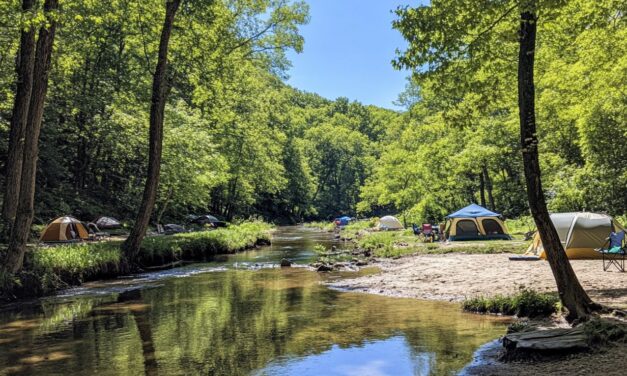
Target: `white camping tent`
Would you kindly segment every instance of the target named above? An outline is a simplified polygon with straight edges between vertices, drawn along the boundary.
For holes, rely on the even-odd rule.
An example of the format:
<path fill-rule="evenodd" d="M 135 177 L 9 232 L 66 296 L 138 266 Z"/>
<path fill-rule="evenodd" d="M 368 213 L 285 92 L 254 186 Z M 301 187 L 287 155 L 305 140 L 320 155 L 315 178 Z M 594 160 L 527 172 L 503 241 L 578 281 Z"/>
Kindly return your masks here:
<path fill-rule="evenodd" d="M 381 218 L 380 217 L 379 223 L 377 227 L 381 230 L 400 230 L 405 228 L 402 224 L 396 217 L 392 216 L 385 216 Z"/>

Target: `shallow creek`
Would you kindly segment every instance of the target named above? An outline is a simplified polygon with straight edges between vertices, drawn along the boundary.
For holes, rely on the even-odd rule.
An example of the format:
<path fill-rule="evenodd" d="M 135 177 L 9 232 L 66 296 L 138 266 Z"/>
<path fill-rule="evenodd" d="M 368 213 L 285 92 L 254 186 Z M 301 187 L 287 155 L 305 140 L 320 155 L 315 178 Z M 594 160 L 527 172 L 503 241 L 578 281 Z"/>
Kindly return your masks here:
<path fill-rule="evenodd" d="M 0 374 L 119 375 L 403 375 L 448 375 L 456 373 L 472 360 L 473 352 L 481 345 L 505 333 L 506 321 L 490 317 L 462 313 L 458 304 L 384 297 L 329 289 L 321 282 L 352 276 L 351 272 L 339 273 L 317 273 L 300 267 L 278 268 L 281 258 L 288 258 L 298 264 L 307 264 L 316 258 L 313 248 L 317 244 L 332 245 L 331 235 L 300 227 L 280 227 L 274 235 L 272 246 L 175 269 L 86 284 L 82 287 L 66 290 L 53 297 L 0 307 Z M 373 272 L 367 269 L 359 273 Z"/>

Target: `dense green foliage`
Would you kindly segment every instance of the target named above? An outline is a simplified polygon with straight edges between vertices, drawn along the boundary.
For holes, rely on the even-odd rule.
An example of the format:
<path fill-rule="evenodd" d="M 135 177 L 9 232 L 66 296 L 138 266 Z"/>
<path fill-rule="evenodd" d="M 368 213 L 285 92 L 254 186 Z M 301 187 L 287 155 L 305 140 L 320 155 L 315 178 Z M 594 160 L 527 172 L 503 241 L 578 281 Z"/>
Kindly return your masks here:
<path fill-rule="evenodd" d="M 304 41 L 297 28 L 308 21 L 308 5 L 299 1 L 254 0 L 184 1 L 170 41 L 169 80 L 171 88 L 166 108 L 163 163 L 154 221 L 180 220 L 188 213 L 210 212 L 226 219 L 255 215 L 291 221 L 309 217 L 325 217 L 355 211 L 360 189 L 375 157 L 373 144 L 380 140 L 390 119 L 399 116 L 395 112 L 361 105 L 342 98 L 332 101 L 288 87 L 282 81 L 289 66 L 286 50 L 302 51 Z M 58 31 L 40 144 L 41 150 L 37 181 L 36 223 L 65 213 L 87 220 L 104 213 L 126 219 L 134 218 L 146 172 L 148 116 L 152 78 L 164 9 L 162 1 L 117 0 L 112 2 L 89 1 L 61 2 Z M 28 25 L 29 15 L 20 15 L 20 1 L 13 0 L 0 7 L 3 49 L 0 53 L 0 137 L 0 160 L 4 161 L 15 81 L 14 63 L 19 40 L 19 27 Z"/>
<path fill-rule="evenodd" d="M 513 218 L 525 213 L 527 208 L 520 155 L 517 92 L 517 66 L 519 15 L 519 2 L 438 0 L 415 8 L 400 8 L 395 26 L 409 42 L 408 48 L 397 56 L 395 65 L 414 69 L 415 73 L 402 102 L 411 104 L 403 127 L 394 130 L 392 142 L 381 145 L 381 154 L 362 192 L 361 210 L 383 205 L 392 205 L 410 217 L 436 219 L 471 201 L 482 203 Z M 627 104 L 624 89 L 627 79 L 627 23 L 625 2 L 612 0 L 594 1 L 578 0 L 568 1 L 538 1 L 541 7 L 536 56 L 536 96 L 538 133 L 544 184 L 552 211 L 592 210 L 620 214 L 627 212 L 627 157 L 624 146 L 627 141 Z"/>
<path fill-rule="evenodd" d="M 539 293 L 533 290 L 524 288 L 520 292 L 512 296 L 504 296 L 498 295 L 490 298 L 478 297 L 467 299 L 462 304 L 464 310 L 473 312 L 511 315 L 515 315 L 521 317 L 547 317 L 559 311 L 559 298 L 554 294 Z"/>
<path fill-rule="evenodd" d="M 408 223 L 442 219 L 445 214 L 474 201 L 514 218 L 527 213 L 518 136 L 516 92 L 517 11 L 501 2 L 433 1 L 431 6 L 399 9 L 395 26 L 410 43 L 407 50 L 399 53 L 395 65 L 414 69 L 414 76 L 398 100 L 407 110 L 399 112 L 363 105 L 342 98 L 332 101 L 293 89 L 283 82 L 289 66 L 286 50 L 302 51 L 305 42 L 297 29 L 308 21 L 308 5 L 300 1 L 250 0 L 186 1 L 176 19 L 169 60 L 171 90 L 166 108 L 162 175 L 153 222 L 180 221 L 188 213 L 210 212 L 228 219 L 258 215 L 274 220 L 327 219 L 335 215 L 400 213 Z M 129 220 L 136 211 L 146 170 L 148 114 L 151 82 L 163 12 L 163 1 L 101 1 L 62 2 L 43 126 L 37 182 L 36 223 L 67 213 L 87 220 L 104 213 Z M 536 76 L 538 121 L 544 184 L 553 211 L 592 210 L 620 214 L 627 212 L 627 116 L 624 90 L 627 74 L 626 2 L 617 0 L 593 1 L 546 1 L 539 30 Z M 8 127 L 15 88 L 15 60 L 20 29 L 41 21 L 41 3 L 34 15 L 21 15 L 19 0 L 9 0 L 0 5 L 0 161 L 6 160 Z"/>

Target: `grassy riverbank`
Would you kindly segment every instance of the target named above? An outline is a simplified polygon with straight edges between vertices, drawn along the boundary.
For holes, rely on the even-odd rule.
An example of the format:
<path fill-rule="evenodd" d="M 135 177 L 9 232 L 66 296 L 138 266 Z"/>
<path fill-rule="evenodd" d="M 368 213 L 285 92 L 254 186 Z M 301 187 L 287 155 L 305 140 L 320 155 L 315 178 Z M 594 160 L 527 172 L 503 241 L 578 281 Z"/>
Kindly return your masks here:
<path fill-rule="evenodd" d="M 438 242 L 425 242 L 413 233 L 412 229 L 407 229 L 399 231 L 370 231 L 373 227 L 372 221 L 357 221 L 345 227 L 341 233 L 341 237 L 355 242 L 359 248 L 367 249 L 377 257 L 397 257 L 410 254 L 435 254 L 458 253 L 483 254 L 510 253 L 522 254 L 527 248 L 530 242 L 520 239 L 509 241 L 502 240 L 480 241 L 459 241 L 450 243 Z"/>
<path fill-rule="evenodd" d="M 78 285 L 86 281 L 112 277 L 130 272 L 130 267 L 125 264 L 120 246 L 121 241 L 105 241 L 94 243 L 86 243 L 32 248 L 26 255 L 24 271 L 14 280 L 3 282 L 5 295 L 12 297 L 35 296 L 44 295 L 69 286 Z M 158 266 L 182 260 L 205 260 L 214 255 L 233 253 L 247 249 L 259 244 L 266 244 L 270 242 L 272 225 L 261 222 L 246 222 L 241 224 L 215 230 L 164 236 L 147 237 L 143 241 L 138 261 L 139 265 L 143 267 Z"/>
<path fill-rule="evenodd" d="M 410 254 L 438 254 L 457 253 L 480 254 L 514 253 L 519 254 L 524 253 L 529 243 L 524 241 L 519 241 L 515 240 L 511 241 L 500 240 L 484 241 L 462 241 L 449 243 L 437 242 L 424 242 L 419 238 L 413 234 L 411 230 L 403 231 L 375 232 L 366 232 L 356 235 L 355 240 L 358 247 L 370 250 L 376 257 L 397 257 Z"/>
<path fill-rule="evenodd" d="M 375 218 L 367 220 L 354 221 L 342 228 L 339 235 L 342 239 L 354 242 L 358 248 L 369 250 L 375 257 L 390 258 L 413 254 L 438 254 L 457 253 L 480 254 L 493 254 L 504 253 L 523 254 L 531 242 L 523 240 L 524 234 L 529 231 L 533 230 L 533 222 L 530 217 L 523 217 L 516 220 L 507 221 L 514 240 L 510 241 L 502 240 L 480 241 L 458 241 L 450 243 L 436 242 L 425 242 L 413 233 L 412 229 L 407 229 L 399 231 L 373 231 L 379 219 Z M 305 224 L 306 227 L 332 232 L 336 226 L 331 222 L 313 222 Z"/>

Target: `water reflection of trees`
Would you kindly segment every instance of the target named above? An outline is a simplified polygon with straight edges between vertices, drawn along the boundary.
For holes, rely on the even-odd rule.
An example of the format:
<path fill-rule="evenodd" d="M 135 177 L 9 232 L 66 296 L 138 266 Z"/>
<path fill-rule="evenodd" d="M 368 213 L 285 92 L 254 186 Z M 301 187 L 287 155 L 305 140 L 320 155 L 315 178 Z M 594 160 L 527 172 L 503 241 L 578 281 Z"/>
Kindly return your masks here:
<path fill-rule="evenodd" d="M 298 270 L 266 270 L 257 272 L 237 271 L 206 274 L 167 281 L 163 287 L 145 290 L 137 297 L 100 304 L 55 332 L 46 334 L 24 331 L 18 342 L 23 346 L 36 342 L 58 347 L 72 356 L 56 362 L 42 362 L 36 365 L 38 370 L 46 372 L 63 368 L 72 373 L 104 373 L 131 374 L 154 372 L 158 368 L 161 374 L 186 373 L 191 374 L 238 375 L 262 368 L 281 355 L 300 356 L 328 351 L 335 344 L 346 347 L 402 334 L 417 359 L 430 364 L 417 366 L 430 368 L 437 374 L 445 374 L 460 368 L 471 359 L 472 352 L 481 344 L 497 336 L 501 331 L 485 318 L 462 314 L 457 307 L 439 303 L 387 298 L 362 294 L 344 294 L 319 286 L 317 274 Z M 15 361 L 0 355 L 0 365 L 10 364 Z M 3 346 L 0 342 L 0 354 L 5 352 Z M 44 351 L 34 347 L 31 352 Z"/>

